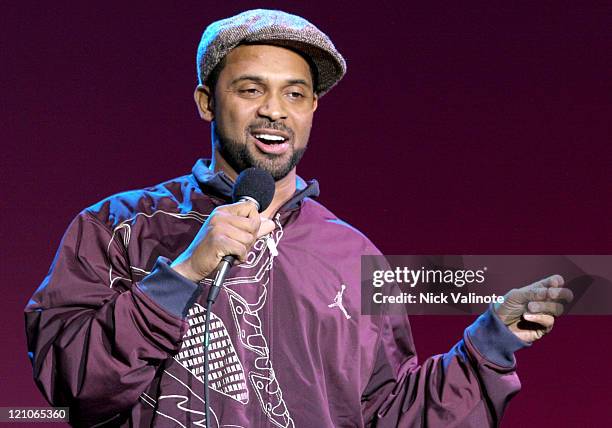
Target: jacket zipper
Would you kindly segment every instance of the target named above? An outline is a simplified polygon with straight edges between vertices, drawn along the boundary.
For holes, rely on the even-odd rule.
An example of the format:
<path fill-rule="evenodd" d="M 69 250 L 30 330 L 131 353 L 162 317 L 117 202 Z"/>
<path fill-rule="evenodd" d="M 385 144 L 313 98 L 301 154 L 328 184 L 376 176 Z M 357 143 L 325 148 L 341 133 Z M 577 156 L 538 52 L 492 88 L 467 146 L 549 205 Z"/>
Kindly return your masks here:
<path fill-rule="evenodd" d="M 273 353 L 273 335 L 274 331 L 273 326 L 273 296 L 274 280 L 273 276 L 274 266 L 274 260 L 272 260 L 272 266 L 269 273 L 268 292 L 268 302 L 267 306 L 268 320 L 268 345 L 270 366 L 273 367 L 273 361 L 272 357 Z M 266 237 L 266 244 L 270 253 L 270 256 L 274 258 L 278 255 L 278 248 L 274 238 L 277 230 L 282 228 L 280 221 L 280 212 L 277 212 L 274 217 L 276 225 L 274 230 Z M 272 424 L 269 417 L 266 414 L 265 419 L 265 426 L 272 427 Z M 269 404 L 270 402 L 270 397 L 268 394 L 266 399 Z M 278 379 L 274 379 L 278 383 Z M 269 389 L 269 384 L 267 389 Z"/>

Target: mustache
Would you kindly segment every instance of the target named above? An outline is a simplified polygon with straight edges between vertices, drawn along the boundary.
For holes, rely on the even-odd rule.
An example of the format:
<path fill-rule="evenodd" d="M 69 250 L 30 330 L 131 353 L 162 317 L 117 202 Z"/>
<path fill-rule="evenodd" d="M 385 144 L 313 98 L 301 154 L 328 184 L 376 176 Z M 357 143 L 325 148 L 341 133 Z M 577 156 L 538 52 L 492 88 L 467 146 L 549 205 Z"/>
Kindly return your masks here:
<path fill-rule="evenodd" d="M 294 133 L 292 129 L 281 122 L 273 122 L 266 120 L 262 120 L 251 123 L 246 129 L 249 133 L 256 129 L 267 129 L 281 131 L 286 133 L 293 137 Z"/>

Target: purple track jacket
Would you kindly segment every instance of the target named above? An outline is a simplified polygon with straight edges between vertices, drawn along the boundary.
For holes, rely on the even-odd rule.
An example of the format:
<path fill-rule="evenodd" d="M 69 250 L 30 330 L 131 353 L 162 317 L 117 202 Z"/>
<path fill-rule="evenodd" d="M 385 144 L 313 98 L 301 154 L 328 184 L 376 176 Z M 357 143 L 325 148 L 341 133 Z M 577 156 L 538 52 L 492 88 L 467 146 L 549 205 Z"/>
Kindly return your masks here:
<path fill-rule="evenodd" d="M 297 193 L 275 215 L 276 230 L 255 242 L 245 263 L 233 268 L 211 313 L 209 376 L 211 427 L 431 427 L 446 426 L 478 427 L 498 425 L 509 399 L 520 390 L 513 352 L 524 346 L 489 309 L 465 330 L 464 336 L 450 351 L 418 363 L 407 315 L 360 316 L 360 256 L 381 254 L 363 234 L 342 221 L 313 199 L 318 195 L 318 183 L 299 180 Z M 215 207 L 229 202 L 232 182 L 222 173 L 210 172 L 207 160 L 198 160 L 192 173 L 146 189 L 120 193 L 83 210 L 69 225 L 48 274 L 25 308 L 28 347 L 36 384 L 52 406 L 69 406 L 71 424 L 78 426 L 175 427 L 203 426 L 203 340 L 206 292 L 210 279 L 195 284 L 173 271 L 168 265 L 187 247 Z"/>

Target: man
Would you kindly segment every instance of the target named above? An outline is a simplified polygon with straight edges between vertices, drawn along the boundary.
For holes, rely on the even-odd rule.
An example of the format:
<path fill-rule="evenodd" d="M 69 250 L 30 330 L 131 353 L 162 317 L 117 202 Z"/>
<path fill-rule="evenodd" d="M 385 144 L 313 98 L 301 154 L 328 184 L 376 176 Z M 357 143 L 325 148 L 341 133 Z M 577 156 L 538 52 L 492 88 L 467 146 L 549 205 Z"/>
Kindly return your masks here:
<path fill-rule="evenodd" d="M 278 11 L 254 10 L 211 24 L 205 31 L 198 52 L 199 83 L 194 94 L 201 118 L 211 122 L 213 159 L 197 161 L 192 173 L 147 189 L 115 195 L 81 212 L 68 228 L 49 273 L 26 307 L 28 345 L 37 384 L 51 404 L 70 406 L 71 424 L 82 426 L 201 426 L 204 420 L 202 339 L 206 292 L 215 269 L 224 255 L 235 254 L 241 263 L 232 269 L 212 312 L 209 350 L 211 427 L 485 426 L 498 424 L 507 402 L 520 388 L 514 369 L 514 352 L 547 333 L 562 310 L 561 302 L 570 298 L 557 275 L 509 293 L 507 301 L 482 315 L 450 352 L 428 359 L 418 366 L 407 316 L 360 316 L 360 255 L 379 253 L 369 240 L 312 199 L 319 195 L 316 181 L 305 182 L 296 175 L 296 166 L 307 146 L 314 112 L 321 97 L 345 75 L 345 62 L 326 35 L 302 18 Z M 271 205 L 260 216 L 250 203 L 228 203 L 232 182 L 240 171 L 254 165 L 272 173 L 277 189 Z"/>

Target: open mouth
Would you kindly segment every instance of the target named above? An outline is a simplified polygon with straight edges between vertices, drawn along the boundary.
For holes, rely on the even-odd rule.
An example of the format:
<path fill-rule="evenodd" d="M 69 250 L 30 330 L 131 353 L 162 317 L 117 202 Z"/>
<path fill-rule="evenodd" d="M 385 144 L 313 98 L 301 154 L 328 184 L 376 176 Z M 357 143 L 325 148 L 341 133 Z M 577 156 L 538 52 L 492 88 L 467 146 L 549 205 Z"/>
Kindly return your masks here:
<path fill-rule="evenodd" d="M 281 155 L 287 152 L 290 148 L 289 139 L 289 135 L 276 131 L 272 132 L 260 131 L 255 131 L 251 133 L 251 137 L 253 137 L 256 147 L 262 152 L 269 155 Z"/>
<path fill-rule="evenodd" d="M 264 133 L 252 133 L 253 137 L 255 138 L 262 143 L 265 144 L 269 145 L 280 144 L 284 143 L 288 138 L 284 137 L 284 136 L 272 134 Z"/>

